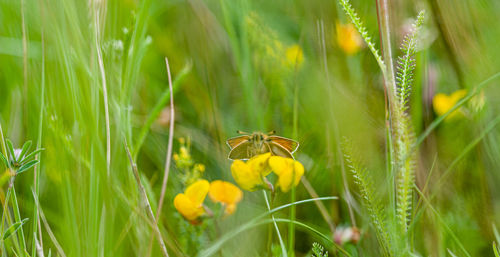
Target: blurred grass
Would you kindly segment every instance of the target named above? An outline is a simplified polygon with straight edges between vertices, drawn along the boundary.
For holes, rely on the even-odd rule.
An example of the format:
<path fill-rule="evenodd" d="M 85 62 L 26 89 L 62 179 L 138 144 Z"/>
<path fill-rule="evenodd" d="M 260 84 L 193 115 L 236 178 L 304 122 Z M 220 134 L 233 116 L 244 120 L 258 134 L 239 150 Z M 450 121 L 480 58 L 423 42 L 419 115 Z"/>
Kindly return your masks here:
<path fill-rule="evenodd" d="M 385 154 L 384 94 L 381 73 L 367 48 L 352 56 L 343 53 L 336 42 L 335 23 L 349 21 L 336 1 L 206 1 L 111 0 L 105 1 L 25 0 L 26 53 L 23 48 L 21 1 L 4 0 L 0 4 L 0 119 L 5 137 L 11 139 L 18 148 L 26 140 L 40 141 L 44 151 L 38 171 L 39 186 L 36 191 L 49 225 L 67 256 L 145 256 L 152 231 L 150 222 L 139 205 L 139 196 L 124 149 L 123 136 L 132 146 L 154 213 L 159 196 L 169 125 L 154 121 L 140 148 L 141 131 L 168 86 L 163 60 L 168 55 L 174 79 L 184 76 L 175 94 L 176 137 L 190 137 L 195 160 L 207 166 L 206 178 L 231 180 L 225 140 L 237 131 L 278 131 L 279 135 L 291 137 L 296 133 L 300 146 L 296 157 L 306 166 L 306 176 L 320 196 L 344 196 L 338 135 L 350 138 L 370 170 L 381 196 L 388 196 Z M 420 190 L 429 179 L 425 193 L 429 201 L 423 201 L 415 221 L 412 247 L 423 256 L 446 256 L 449 250 L 460 257 L 463 246 L 471 256 L 494 256 L 490 244 L 496 239 L 491 228 L 500 222 L 499 130 L 488 125 L 497 116 L 500 94 L 497 80 L 484 88 L 484 107 L 478 111 L 467 104 L 467 114 L 459 120 L 441 123 L 420 145 L 415 177 Z M 405 33 L 404 24 L 421 9 L 428 10 L 412 93 L 411 116 L 418 137 L 436 117 L 432 109 L 432 96 L 439 92 L 450 93 L 461 88 L 470 90 L 499 70 L 500 64 L 500 26 L 497 21 L 500 3 L 493 0 L 395 2 L 392 13 L 393 45 L 399 45 Z M 172 256 L 191 256 L 215 242 L 209 235 L 193 236 L 203 230 L 183 221 L 173 208 L 172 199 L 183 188 L 174 166 L 170 179 L 160 227 Z M 33 198 L 34 171 L 24 173 L 15 180 L 21 217 L 31 218 L 24 227 L 28 250 L 31 254 L 37 204 Z M 266 229 L 262 225 L 237 236 L 222 247 L 223 256 L 262 256 L 266 248 Z M 259 193 L 246 193 L 236 213 L 219 223 L 222 234 L 267 211 Z M 346 246 L 353 256 L 376 256 L 379 252 L 368 218 L 355 201 L 353 205 L 363 237 L 359 244 Z M 111 151 L 111 174 L 106 173 L 106 134 L 102 84 L 97 55 L 95 15 L 99 15 L 98 46 L 102 51 L 109 100 Z M 297 206 L 297 220 L 329 236 L 328 227 L 315 205 Z M 352 1 L 378 46 L 376 7 L 374 2 Z M 295 253 L 299 256 L 308 252 L 314 240 L 323 243 L 333 254 L 332 244 L 308 231 L 297 228 Z M 351 224 L 346 201 L 324 202 L 335 224 Z M 284 50 L 297 43 L 304 51 L 304 63 L 297 69 L 285 65 Z M 55 246 L 42 223 L 43 250 L 55 254 Z M 485 130 L 489 130 L 459 161 L 454 161 Z M 297 200 L 311 198 L 300 184 L 296 193 Z M 275 199 L 274 206 L 289 203 L 289 196 L 282 194 Z M 324 24 L 325 50 L 319 36 L 318 23 Z M 294 102 L 297 95 L 297 127 L 294 133 Z M 352 179 L 348 177 L 350 191 L 359 201 Z M 160 256 L 160 250 L 155 241 L 152 256 Z M 450 176 L 438 183 L 451 164 Z M 288 218 L 288 211 L 275 214 L 281 219 Z M 287 226 L 285 221 L 279 228 L 286 237 Z M 193 68 L 183 76 L 184 67 L 191 64 Z M 26 55 L 27 80 L 23 75 Z M 13 256 L 9 247 L 5 256 Z"/>

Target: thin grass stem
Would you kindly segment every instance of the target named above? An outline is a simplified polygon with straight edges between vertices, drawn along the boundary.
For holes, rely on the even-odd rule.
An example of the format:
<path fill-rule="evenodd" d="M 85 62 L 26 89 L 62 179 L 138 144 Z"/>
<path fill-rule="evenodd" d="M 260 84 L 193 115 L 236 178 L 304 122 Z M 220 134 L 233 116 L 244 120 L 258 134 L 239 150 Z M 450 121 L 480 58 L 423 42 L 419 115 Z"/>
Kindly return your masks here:
<path fill-rule="evenodd" d="M 125 149 L 127 153 L 137 185 L 141 196 L 142 204 L 145 206 L 147 214 L 153 223 L 154 223 L 153 230 L 156 234 L 163 256 L 167 257 L 169 256 L 164 242 L 163 237 L 159 229 L 159 227 L 152 210 L 147 194 L 141 181 L 140 176 L 138 172 L 136 164 L 134 163 L 127 143 L 126 138 L 124 142 L 125 145 Z"/>

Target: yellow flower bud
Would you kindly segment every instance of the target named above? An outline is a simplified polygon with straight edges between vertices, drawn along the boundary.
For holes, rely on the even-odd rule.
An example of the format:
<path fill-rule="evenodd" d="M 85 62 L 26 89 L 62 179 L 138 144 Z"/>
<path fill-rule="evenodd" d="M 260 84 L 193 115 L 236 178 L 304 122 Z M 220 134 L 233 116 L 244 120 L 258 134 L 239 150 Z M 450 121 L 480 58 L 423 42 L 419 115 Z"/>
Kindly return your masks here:
<path fill-rule="evenodd" d="M 174 200 L 174 205 L 178 212 L 182 214 L 184 218 L 192 222 L 205 213 L 203 206 L 203 202 L 209 190 L 210 185 L 207 180 L 199 180 L 188 186 L 184 193 L 177 194 Z"/>
<path fill-rule="evenodd" d="M 205 170 L 205 165 L 201 164 L 196 164 L 195 166 L 195 170 L 199 171 L 200 172 L 204 172 Z"/>
<path fill-rule="evenodd" d="M 277 183 L 283 192 L 288 192 L 293 186 L 297 186 L 301 178 L 304 173 L 304 169 L 303 165 L 299 162 L 292 159 L 279 156 L 273 156 L 269 158 L 269 164 L 273 171 L 278 177 L 278 181 Z"/>
<path fill-rule="evenodd" d="M 180 149 L 180 157 L 183 159 L 189 159 L 190 157 L 189 151 L 188 150 L 185 146 L 181 146 Z"/>
<path fill-rule="evenodd" d="M 209 196 L 212 201 L 222 203 L 225 207 L 225 214 L 228 215 L 233 213 L 236 209 L 236 204 L 240 202 L 243 196 L 243 192 L 236 186 L 231 183 L 219 180 L 217 180 L 210 183 Z"/>

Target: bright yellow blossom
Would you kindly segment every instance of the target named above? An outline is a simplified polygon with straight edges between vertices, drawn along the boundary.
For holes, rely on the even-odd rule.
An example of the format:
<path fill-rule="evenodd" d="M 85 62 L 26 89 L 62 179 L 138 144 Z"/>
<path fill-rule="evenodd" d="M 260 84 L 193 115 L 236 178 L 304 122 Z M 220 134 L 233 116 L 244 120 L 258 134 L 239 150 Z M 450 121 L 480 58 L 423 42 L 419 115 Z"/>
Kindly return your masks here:
<path fill-rule="evenodd" d="M 271 158 L 271 153 L 266 153 L 253 157 L 245 163 L 245 162 L 240 160 L 236 160 L 232 163 L 231 168 L 231 172 L 235 180 L 239 186 L 245 190 L 250 191 L 255 191 L 259 186 L 263 186 L 265 183 L 263 179 L 266 176 L 271 172 L 268 162 L 270 156 Z"/>
<path fill-rule="evenodd" d="M 467 91 L 462 89 L 463 90 L 458 90 L 453 93 L 449 96 L 442 93 L 439 93 L 434 96 L 433 101 L 433 106 L 434 110 L 438 116 L 440 116 L 446 113 L 460 100 L 467 94 Z M 450 114 L 444 119 L 448 120 L 452 119 L 456 117 L 460 114 L 460 110 L 456 110 Z"/>
<path fill-rule="evenodd" d="M 210 185 L 207 180 L 199 180 L 188 186 L 184 193 L 177 194 L 174 200 L 174 205 L 177 210 L 184 216 L 184 218 L 192 222 L 205 213 L 203 206 L 203 202 L 209 190 Z"/>
<path fill-rule="evenodd" d="M 362 46 L 363 41 L 360 35 L 357 31 L 353 24 L 342 24 L 337 21 L 336 26 L 337 42 L 341 49 L 348 55 L 352 55 L 358 52 Z"/>
<path fill-rule="evenodd" d="M 286 59 L 286 64 L 290 67 L 299 67 L 303 63 L 304 57 L 302 48 L 299 45 L 295 44 L 286 49 L 285 53 Z"/>
<path fill-rule="evenodd" d="M 278 176 L 278 180 L 277 184 L 283 192 L 288 192 L 293 186 L 297 186 L 301 178 L 304 173 L 304 169 L 303 165 L 299 162 L 292 159 L 279 156 L 273 156 L 269 158 L 269 164 L 273 172 Z"/>
<path fill-rule="evenodd" d="M 222 203 L 225 207 L 225 214 L 228 215 L 232 214 L 236 209 L 236 205 L 242 200 L 243 194 L 241 190 L 236 186 L 231 183 L 224 181 L 216 180 L 210 183 L 209 196 L 212 201 Z"/>

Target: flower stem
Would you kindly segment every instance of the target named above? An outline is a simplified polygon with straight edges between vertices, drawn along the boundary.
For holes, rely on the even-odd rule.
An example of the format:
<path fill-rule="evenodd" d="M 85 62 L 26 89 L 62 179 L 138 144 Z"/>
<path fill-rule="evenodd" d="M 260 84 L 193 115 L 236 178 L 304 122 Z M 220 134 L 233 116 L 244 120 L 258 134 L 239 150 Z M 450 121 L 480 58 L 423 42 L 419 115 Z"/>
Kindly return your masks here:
<path fill-rule="evenodd" d="M 274 226 L 276 230 L 280 244 L 282 251 L 282 255 L 283 257 L 287 257 L 287 251 L 282 238 L 278 227 L 273 214 L 271 214 L 271 217 L 273 221 Z M 271 211 L 271 207 L 267 194 L 265 190 L 263 190 L 263 192 L 267 207 L 269 211 Z"/>
<path fill-rule="evenodd" d="M 13 177 L 12 180 L 12 188 L 11 186 L 12 194 L 12 203 L 14 211 L 15 221 L 16 223 L 20 223 L 21 222 L 21 218 L 19 209 L 18 204 L 16 193 L 14 185 L 14 181 L 15 177 Z M 23 250 L 25 250 L 27 249 L 25 240 L 24 236 L 23 225 L 19 226 L 19 231 L 21 239 Z M 21 256 L 25 256 L 25 252 L 21 250 L 20 255 Z"/>

